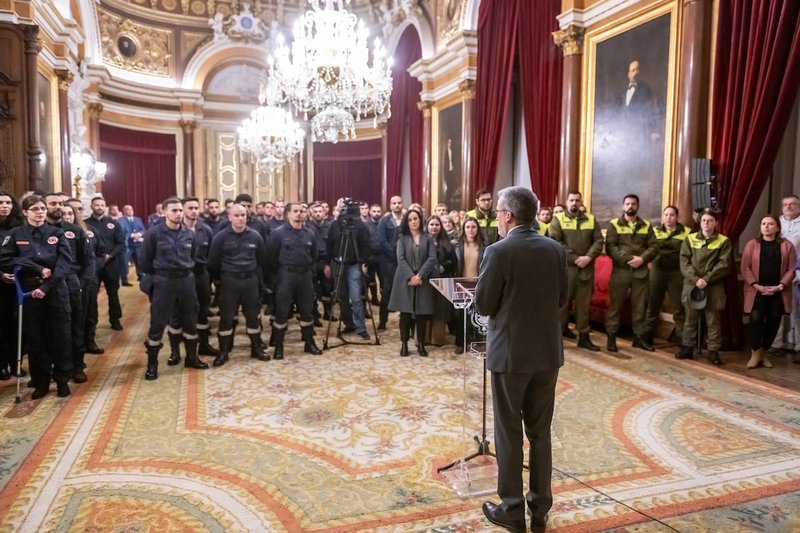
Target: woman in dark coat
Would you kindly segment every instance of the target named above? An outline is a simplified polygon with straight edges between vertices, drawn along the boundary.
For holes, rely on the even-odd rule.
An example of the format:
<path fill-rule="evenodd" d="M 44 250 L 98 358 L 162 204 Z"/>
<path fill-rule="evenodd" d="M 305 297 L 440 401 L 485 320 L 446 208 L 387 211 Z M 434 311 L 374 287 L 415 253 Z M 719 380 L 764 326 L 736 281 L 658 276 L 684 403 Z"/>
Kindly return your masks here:
<path fill-rule="evenodd" d="M 456 259 L 456 270 L 455 277 L 477 278 L 486 245 L 484 234 L 480 230 L 477 220 L 470 216 L 464 221 L 458 243 L 455 249 Z M 456 342 L 455 354 L 462 354 L 464 350 L 464 339 L 463 310 L 459 310 L 454 316 L 452 327 L 455 332 Z M 475 332 L 468 321 L 468 340 L 472 340 Z"/>
<path fill-rule="evenodd" d="M 428 219 L 426 226 L 427 232 L 435 246 L 437 263 L 433 278 L 450 278 L 454 276 L 456 268 L 456 259 L 454 247 L 444 229 L 443 221 L 441 217 L 434 215 Z M 435 290 L 433 319 L 430 331 L 430 343 L 436 346 L 440 346 L 446 343 L 445 337 L 447 325 L 451 318 L 452 310 L 452 304 L 439 292 Z"/>
<path fill-rule="evenodd" d="M 16 362 L 17 322 L 15 317 L 16 303 L 16 294 L 13 275 L 9 273 L 0 273 L 0 380 L 9 380 L 17 369 Z M 16 199 L 11 193 L 0 189 L 0 246 L 13 227 L 22 225 L 23 221 L 21 209 Z"/>
<path fill-rule="evenodd" d="M 408 356 L 408 340 L 410 336 L 412 321 L 416 319 L 417 335 L 417 348 L 420 356 L 428 356 L 425 346 L 425 338 L 427 326 L 430 321 L 433 310 L 434 288 L 430 285 L 429 280 L 436 270 L 436 256 L 435 245 L 423 230 L 422 215 L 420 211 L 409 209 L 403 218 L 399 231 L 397 246 L 397 265 L 388 308 L 392 311 L 400 311 L 400 333 L 402 344 L 400 356 Z"/>

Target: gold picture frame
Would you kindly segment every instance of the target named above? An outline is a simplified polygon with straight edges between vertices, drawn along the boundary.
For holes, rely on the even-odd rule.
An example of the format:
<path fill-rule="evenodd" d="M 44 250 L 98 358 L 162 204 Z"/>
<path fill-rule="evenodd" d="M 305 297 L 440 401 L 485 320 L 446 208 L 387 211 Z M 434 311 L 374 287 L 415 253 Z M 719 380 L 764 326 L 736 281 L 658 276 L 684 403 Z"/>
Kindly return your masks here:
<path fill-rule="evenodd" d="M 602 222 L 619 215 L 623 197 L 630 192 L 640 196 L 640 217 L 648 219 L 659 219 L 661 209 L 672 201 L 675 167 L 674 163 L 678 57 L 678 41 L 681 18 L 681 4 L 675 0 L 656 3 L 611 23 L 591 29 L 586 33 L 582 71 L 583 83 L 580 166 L 580 183 L 586 205 Z M 636 93 L 650 95 L 650 104 L 639 107 L 632 104 Z M 633 69 L 642 76 L 628 83 Z M 639 112 L 644 118 L 628 120 Z M 652 90 L 645 80 L 652 79 Z M 622 89 L 614 87 L 622 81 Z"/>

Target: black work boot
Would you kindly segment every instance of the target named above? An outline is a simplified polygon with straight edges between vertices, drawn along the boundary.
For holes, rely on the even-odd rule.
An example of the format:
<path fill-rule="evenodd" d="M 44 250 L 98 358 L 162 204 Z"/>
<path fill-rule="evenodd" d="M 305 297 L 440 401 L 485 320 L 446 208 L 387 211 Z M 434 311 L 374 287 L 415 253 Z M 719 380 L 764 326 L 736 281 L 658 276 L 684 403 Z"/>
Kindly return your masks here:
<path fill-rule="evenodd" d="M 221 366 L 228 361 L 229 352 L 232 346 L 233 340 L 233 336 L 231 335 L 221 336 L 223 335 L 218 335 L 219 350 L 219 354 L 215 358 L 212 364 L 215 367 Z"/>
<path fill-rule="evenodd" d="M 313 326 L 302 326 L 301 331 L 302 337 L 304 341 L 304 352 L 314 355 L 321 355 L 322 351 L 319 349 L 315 343 L 314 336 L 314 331 Z"/>
<path fill-rule="evenodd" d="M 163 344 L 153 346 L 145 342 L 145 346 L 147 351 L 147 367 L 145 375 L 145 380 L 154 380 L 158 378 L 158 354 Z"/>
<path fill-rule="evenodd" d="M 183 339 L 182 334 L 168 333 L 169 342 L 170 346 L 170 355 L 167 361 L 167 365 L 173 366 L 179 364 L 181 360 L 180 350 L 180 346 Z"/>
<path fill-rule="evenodd" d="M 691 346 L 683 346 L 675 356 L 678 359 L 694 359 L 694 348 Z"/>
<path fill-rule="evenodd" d="M 610 352 L 618 352 L 618 348 L 616 342 L 616 335 L 612 334 L 608 334 L 607 345 L 607 350 Z"/>
<path fill-rule="evenodd" d="M 251 358 L 257 359 L 261 361 L 270 361 L 270 356 L 264 352 L 263 344 L 260 338 L 260 334 L 248 334 L 251 344 Z"/>
<path fill-rule="evenodd" d="M 585 349 L 594 352 L 600 351 L 600 347 L 592 343 L 589 333 L 579 333 L 579 338 L 577 343 L 577 347 Z"/>
<path fill-rule="evenodd" d="M 184 341 L 186 352 L 186 357 L 184 363 L 184 368 L 207 369 L 209 368 L 206 363 L 199 359 L 198 354 L 198 339 L 185 339 Z"/>
<path fill-rule="evenodd" d="M 429 355 L 425 347 L 425 341 L 427 334 L 427 327 L 430 322 L 428 319 L 422 319 L 418 316 L 416 320 L 417 344 L 417 350 L 419 355 L 423 357 L 427 357 Z"/>
<path fill-rule="evenodd" d="M 285 329 L 273 328 L 274 352 L 273 359 L 278 360 L 284 359 L 284 345 Z"/>
<path fill-rule="evenodd" d="M 71 393 L 67 380 L 56 380 L 57 390 L 57 397 L 68 397 Z"/>
<path fill-rule="evenodd" d="M 409 356 L 408 342 L 410 334 L 410 320 L 405 316 L 401 313 L 399 324 L 401 343 L 400 357 L 405 357 Z"/>
<path fill-rule="evenodd" d="M 723 361 L 721 359 L 717 350 L 709 350 L 708 353 L 708 360 L 713 364 L 717 366 L 721 366 L 723 365 Z"/>
<path fill-rule="evenodd" d="M 215 357 L 219 355 L 219 351 L 217 349 L 210 345 L 209 340 L 210 333 L 208 329 L 199 329 L 198 332 L 199 343 L 198 348 L 198 355 L 215 356 Z"/>
<path fill-rule="evenodd" d="M 649 342 L 646 336 L 634 336 L 634 340 L 631 347 L 642 349 L 646 351 L 654 352 L 655 350 L 651 342 Z"/>
<path fill-rule="evenodd" d="M 84 354 L 81 353 L 75 357 L 73 363 L 74 369 L 75 369 L 73 374 L 72 379 L 75 383 L 85 383 L 88 379 L 88 378 L 85 372 Z"/>

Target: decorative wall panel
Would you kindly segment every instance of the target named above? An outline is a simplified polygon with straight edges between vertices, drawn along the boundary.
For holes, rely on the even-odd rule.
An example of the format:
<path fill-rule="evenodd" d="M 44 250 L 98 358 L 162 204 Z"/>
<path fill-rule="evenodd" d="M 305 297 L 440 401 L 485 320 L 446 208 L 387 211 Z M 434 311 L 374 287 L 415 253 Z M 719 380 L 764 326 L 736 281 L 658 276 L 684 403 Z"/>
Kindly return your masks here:
<path fill-rule="evenodd" d="M 107 64 L 132 71 L 161 76 L 171 76 L 173 72 L 173 60 L 172 31 L 144 25 L 100 10 L 98 11 L 103 62 Z"/>

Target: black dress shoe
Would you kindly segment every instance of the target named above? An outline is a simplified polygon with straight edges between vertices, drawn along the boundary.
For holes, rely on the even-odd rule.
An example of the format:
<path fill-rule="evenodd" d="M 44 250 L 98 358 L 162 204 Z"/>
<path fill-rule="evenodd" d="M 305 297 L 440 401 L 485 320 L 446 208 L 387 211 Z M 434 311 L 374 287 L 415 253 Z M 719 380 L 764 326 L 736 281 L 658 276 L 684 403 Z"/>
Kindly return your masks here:
<path fill-rule="evenodd" d="M 401 346 L 400 355 L 401 357 L 405 357 L 409 356 L 408 344 L 407 342 L 403 342 Z"/>
<path fill-rule="evenodd" d="M 111 321 L 110 325 L 111 329 L 117 331 L 121 331 L 124 329 L 120 321 L 116 320 L 115 321 Z"/>
<path fill-rule="evenodd" d="M 693 353 L 694 351 L 693 347 L 688 346 L 681 348 L 679 352 L 674 356 L 678 359 L 693 359 L 694 357 Z"/>
<path fill-rule="evenodd" d="M 5 381 L 10 380 L 11 376 L 11 374 L 8 368 L 4 368 L 0 369 L 0 380 Z"/>
<path fill-rule="evenodd" d="M 73 374 L 72 380 L 76 383 L 83 383 L 87 382 L 88 378 L 83 369 L 82 369 L 75 371 L 74 376 Z"/>
<path fill-rule="evenodd" d="M 515 519 L 511 517 L 497 505 L 488 501 L 483 503 L 482 509 L 485 516 L 491 523 L 504 528 L 513 533 L 522 533 L 526 531 L 526 524 L 524 516 L 521 518 Z"/>
<path fill-rule="evenodd" d="M 386 323 L 379 323 L 378 327 L 377 328 L 378 331 L 384 331 L 388 328 L 387 327 Z"/>
<path fill-rule="evenodd" d="M 717 366 L 722 366 L 723 362 L 720 357 L 718 351 L 714 351 L 710 350 L 708 353 L 708 358 L 711 363 Z"/>
<path fill-rule="evenodd" d="M 601 348 L 592 343 L 589 333 L 582 333 L 579 335 L 579 339 L 577 343 L 577 347 L 585 349 L 594 352 L 599 352 Z"/>
<path fill-rule="evenodd" d="M 342 334 L 347 334 L 355 332 L 356 330 L 355 326 L 345 326 L 341 331 Z"/>
<path fill-rule="evenodd" d="M 429 355 L 426 349 L 424 344 L 419 344 L 418 342 L 417 347 L 417 349 L 419 356 L 426 357 Z"/>
<path fill-rule="evenodd" d="M 565 338 L 574 340 L 577 339 L 577 335 L 571 330 L 567 327 L 562 332 L 562 336 Z"/>
<path fill-rule="evenodd" d="M 65 381 L 57 381 L 57 397 L 65 397 L 70 396 L 71 392 L 67 382 Z"/>
<path fill-rule="evenodd" d="M 86 345 L 86 353 L 95 354 L 103 354 L 105 349 L 101 347 L 94 342 L 91 342 Z"/>

